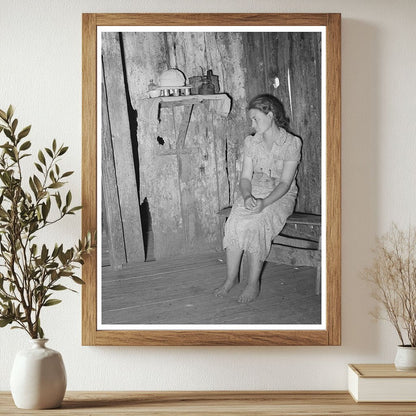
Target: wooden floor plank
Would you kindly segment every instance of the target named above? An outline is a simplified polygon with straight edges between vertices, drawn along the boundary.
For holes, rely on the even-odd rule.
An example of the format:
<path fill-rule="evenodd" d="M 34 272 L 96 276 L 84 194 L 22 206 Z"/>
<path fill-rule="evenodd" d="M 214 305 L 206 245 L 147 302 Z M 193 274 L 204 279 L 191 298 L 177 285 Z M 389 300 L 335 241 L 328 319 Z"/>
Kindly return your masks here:
<path fill-rule="evenodd" d="M 245 286 L 245 277 L 242 277 L 242 282 L 234 287 L 226 297 L 218 298 L 213 295 L 215 288 L 221 285 L 226 275 L 225 257 L 221 251 L 187 257 L 132 266 L 117 272 L 108 269 L 103 272 L 102 298 L 103 324 L 319 324 L 321 319 L 320 296 L 314 295 L 315 269 L 311 267 L 299 267 L 266 263 L 262 276 L 262 289 L 259 297 L 249 304 L 239 304 L 237 300 Z"/>

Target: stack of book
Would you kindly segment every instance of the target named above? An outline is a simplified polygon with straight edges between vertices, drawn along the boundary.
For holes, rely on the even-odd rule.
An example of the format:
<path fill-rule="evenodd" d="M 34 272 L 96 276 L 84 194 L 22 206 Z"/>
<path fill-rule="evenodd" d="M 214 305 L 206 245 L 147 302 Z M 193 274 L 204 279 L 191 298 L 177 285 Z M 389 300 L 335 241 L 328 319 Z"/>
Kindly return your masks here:
<path fill-rule="evenodd" d="M 348 388 L 350 393 L 356 402 L 416 402 L 416 371 L 398 371 L 393 364 L 349 364 L 348 369 Z"/>

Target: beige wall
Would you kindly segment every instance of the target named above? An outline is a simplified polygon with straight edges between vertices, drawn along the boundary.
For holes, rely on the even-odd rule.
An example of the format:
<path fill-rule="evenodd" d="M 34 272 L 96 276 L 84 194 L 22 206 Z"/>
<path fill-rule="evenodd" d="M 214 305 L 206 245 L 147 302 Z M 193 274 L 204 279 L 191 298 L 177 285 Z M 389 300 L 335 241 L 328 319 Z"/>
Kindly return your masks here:
<path fill-rule="evenodd" d="M 359 279 L 359 272 L 369 261 L 375 235 L 387 229 L 392 220 L 403 226 L 416 221 L 416 170 L 415 166 L 416 142 L 415 114 L 416 110 L 416 51 L 414 47 L 416 4 L 413 0 L 260 0 L 256 1 L 238 0 L 199 2 L 192 0 L 117 1 L 111 0 L 0 0 L 0 109 L 13 102 L 22 124 L 33 124 L 31 136 L 35 148 L 46 145 L 55 137 L 71 146 L 64 164 L 78 172 L 70 181 L 76 201 L 80 199 L 81 143 L 81 12 L 342 12 L 342 199 L 342 331 L 343 345 L 339 347 L 217 347 L 213 348 L 147 347 L 80 347 L 81 305 L 80 295 L 65 294 L 63 304 L 45 311 L 44 323 L 51 346 L 62 353 L 67 367 L 69 389 L 141 390 L 282 389 L 346 389 L 346 364 L 350 362 L 392 362 L 397 340 L 389 324 L 373 321 L 369 314 L 373 304 L 368 287 Z M 8 379 L 15 351 L 25 347 L 28 340 L 23 333 L 3 328 L 0 332 L 0 390 L 8 390 Z M 44 236 L 51 244 L 57 238 L 69 244 L 80 234 L 80 216 L 69 220 L 55 233 Z"/>

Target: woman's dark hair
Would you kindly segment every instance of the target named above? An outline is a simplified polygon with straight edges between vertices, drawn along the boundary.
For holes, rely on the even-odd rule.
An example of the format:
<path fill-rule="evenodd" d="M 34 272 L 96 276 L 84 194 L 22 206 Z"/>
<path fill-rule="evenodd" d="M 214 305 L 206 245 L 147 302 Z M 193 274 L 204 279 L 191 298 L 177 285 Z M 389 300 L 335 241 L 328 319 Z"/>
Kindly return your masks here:
<path fill-rule="evenodd" d="M 256 109 L 261 111 L 265 114 L 267 114 L 271 111 L 273 113 L 274 119 L 276 123 L 279 127 L 287 128 L 289 124 L 289 119 L 286 117 L 284 108 L 282 102 L 274 96 L 270 94 L 262 94 L 255 97 L 249 102 L 247 110 Z"/>

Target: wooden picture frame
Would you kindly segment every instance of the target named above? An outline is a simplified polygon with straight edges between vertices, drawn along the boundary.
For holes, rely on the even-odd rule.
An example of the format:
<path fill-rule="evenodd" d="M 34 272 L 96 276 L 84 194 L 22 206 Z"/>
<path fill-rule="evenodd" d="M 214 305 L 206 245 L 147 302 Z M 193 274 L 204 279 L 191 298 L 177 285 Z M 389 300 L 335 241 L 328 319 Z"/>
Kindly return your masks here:
<path fill-rule="evenodd" d="M 115 329 L 98 329 L 97 320 L 97 254 L 90 256 L 84 264 L 82 273 L 85 283 L 82 293 L 82 345 L 185 345 L 190 346 L 207 345 L 263 345 L 341 345 L 341 297 L 340 288 L 341 254 L 340 234 L 341 230 L 340 188 L 341 176 L 340 164 L 341 132 L 341 98 L 340 93 L 341 77 L 340 73 L 341 61 L 341 15 L 336 13 L 306 14 L 105 14 L 95 13 L 83 14 L 82 63 L 82 164 L 83 168 L 82 183 L 82 203 L 83 207 L 82 226 L 83 233 L 97 229 L 100 225 L 97 220 L 97 90 L 100 86 L 97 77 L 97 28 L 104 26 L 173 26 L 178 27 L 187 26 L 258 27 L 277 26 L 292 27 L 315 26 L 324 28 L 326 51 L 326 98 L 322 103 L 326 103 L 326 163 L 325 171 L 326 199 L 323 203 L 326 213 L 325 241 L 326 257 L 326 280 L 323 309 L 326 317 L 325 327 L 319 330 L 297 329 L 202 329 L 151 329 L 137 330 Z"/>

